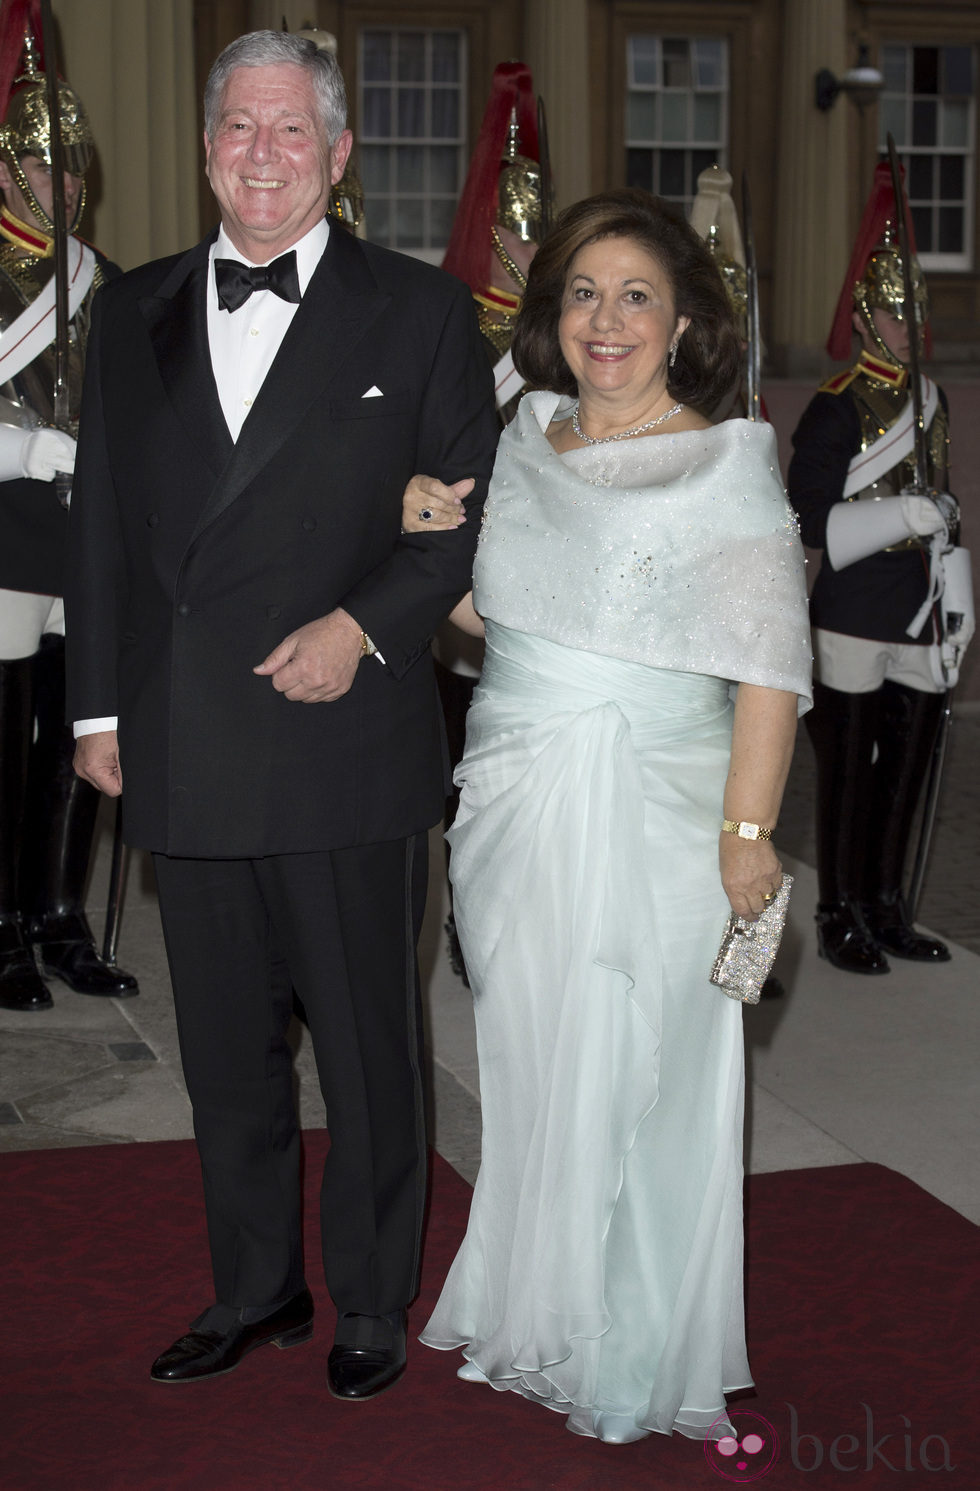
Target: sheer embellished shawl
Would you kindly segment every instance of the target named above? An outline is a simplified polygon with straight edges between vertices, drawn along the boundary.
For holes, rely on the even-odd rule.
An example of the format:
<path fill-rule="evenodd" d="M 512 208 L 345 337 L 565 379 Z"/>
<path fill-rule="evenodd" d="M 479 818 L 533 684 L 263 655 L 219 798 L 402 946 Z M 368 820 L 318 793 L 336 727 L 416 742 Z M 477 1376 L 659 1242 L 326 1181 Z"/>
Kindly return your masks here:
<path fill-rule="evenodd" d="M 802 545 L 779 475 L 774 430 L 767 424 L 734 419 L 705 430 L 636 438 L 556 455 L 544 434 L 550 422 L 571 406 L 554 393 L 528 393 L 500 441 L 474 572 L 474 602 L 478 613 L 503 625 L 576 648 L 673 670 L 705 674 L 794 692 L 809 707 L 811 655 Z"/>

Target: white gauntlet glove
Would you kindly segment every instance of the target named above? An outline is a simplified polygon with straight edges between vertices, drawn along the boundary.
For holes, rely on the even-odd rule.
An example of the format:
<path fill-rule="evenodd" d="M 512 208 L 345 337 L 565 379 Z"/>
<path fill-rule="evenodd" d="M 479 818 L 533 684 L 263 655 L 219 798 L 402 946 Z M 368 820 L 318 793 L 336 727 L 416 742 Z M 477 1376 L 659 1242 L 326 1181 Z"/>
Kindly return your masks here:
<path fill-rule="evenodd" d="M 76 443 L 72 437 L 62 431 L 46 428 L 32 430 L 0 423 L 0 482 L 24 477 L 45 482 L 51 482 L 59 472 L 73 473 Z"/>
<path fill-rule="evenodd" d="M 900 496 L 839 502 L 832 507 L 828 517 L 826 535 L 826 555 L 834 569 L 838 570 L 913 536 L 925 537 L 943 530 L 957 515 L 955 500 L 943 493 L 930 497 L 906 493 Z"/>

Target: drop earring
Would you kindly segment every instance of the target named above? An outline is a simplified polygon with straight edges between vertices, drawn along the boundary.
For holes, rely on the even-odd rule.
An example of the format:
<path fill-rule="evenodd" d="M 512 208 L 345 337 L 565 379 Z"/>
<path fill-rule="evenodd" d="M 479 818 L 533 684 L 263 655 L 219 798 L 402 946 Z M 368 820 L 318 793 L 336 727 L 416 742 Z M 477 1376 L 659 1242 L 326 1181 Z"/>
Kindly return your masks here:
<path fill-rule="evenodd" d="M 677 348 L 678 344 L 676 342 L 671 345 L 669 356 L 669 366 L 672 370 L 675 366 L 677 355 Z"/>

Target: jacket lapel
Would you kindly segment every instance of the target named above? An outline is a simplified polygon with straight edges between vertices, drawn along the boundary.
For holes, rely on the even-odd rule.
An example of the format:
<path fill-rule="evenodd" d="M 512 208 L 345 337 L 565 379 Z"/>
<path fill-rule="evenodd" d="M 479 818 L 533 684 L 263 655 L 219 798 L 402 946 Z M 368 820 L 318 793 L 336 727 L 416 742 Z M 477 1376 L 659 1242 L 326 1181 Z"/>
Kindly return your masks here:
<path fill-rule="evenodd" d="M 390 301 L 390 294 L 379 289 L 357 242 L 342 228 L 333 225 L 326 248 L 230 456 L 196 526 L 195 538 L 238 497 L 256 474 L 269 464 L 303 421 L 310 407 L 335 382 L 340 382 L 351 352 L 367 335 Z"/>
<path fill-rule="evenodd" d="M 171 401 L 197 449 L 216 479 L 225 467 L 235 447 L 222 412 L 213 374 L 207 335 L 206 283 L 210 237 L 183 256 L 162 284 L 156 296 L 141 299 L 138 306 L 148 328 L 162 381 Z"/>

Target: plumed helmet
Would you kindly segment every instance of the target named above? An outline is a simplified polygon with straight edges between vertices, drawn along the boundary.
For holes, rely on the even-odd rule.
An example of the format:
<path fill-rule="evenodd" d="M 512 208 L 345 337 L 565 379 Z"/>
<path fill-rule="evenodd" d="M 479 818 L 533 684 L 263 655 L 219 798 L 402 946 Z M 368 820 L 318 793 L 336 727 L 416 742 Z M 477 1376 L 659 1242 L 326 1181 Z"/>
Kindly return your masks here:
<path fill-rule="evenodd" d="M 500 63 L 494 71 L 490 95 L 457 210 L 442 267 L 466 282 L 476 294 L 484 290 L 489 282 L 494 248 L 492 231 L 497 223 L 511 230 L 525 243 L 539 243 L 543 235 L 546 205 L 542 189 L 537 108 L 530 69 L 520 61 Z"/>
<path fill-rule="evenodd" d="M 882 239 L 870 253 L 863 275 L 853 286 L 853 303 L 866 323 L 871 323 L 871 312 L 876 308 L 883 309 L 900 321 L 905 318 L 903 271 L 900 249 L 894 238 L 893 223 L 887 222 Z M 929 304 L 926 282 L 917 256 L 913 253 L 911 257 L 911 275 L 915 320 L 921 331 L 928 319 Z"/>
<path fill-rule="evenodd" d="M 511 112 L 506 150 L 502 162 L 498 182 L 498 200 L 497 223 L 511 230 L 525 243 L 540 243 L 542 235 L 542 190 L 541 171 L 538 162 L 520 152 L 520 138 L 516 107 Z"/>
<path fill-rule="evenodd" d="M 41 226 L 52 233 L 53 227 L 48 214 L 37 200 L 21 167 L 23 157 L 32 156 L 52 167 L 51 122 L 44 75 L 39 66 L 34 38 L 28 28 L 23 38 L 21 71 L 14 79 L 0 129 L 0 157 L 8 167 Z M 94 149 L 94 141 L 87 113 L 80 98 L 65 82 L 59 80 L 57 92 L 64 170 L 82 178 L 91 162 Z M 84 189 L 80 193 L 72 229 L 76 225 L 84 205 Z"/>
<path fill-rule="evenodd" d="M 876 168 L 871 192 L 865 207 L 854 248 L 841 290 L 827 347 L 829 355 L 840 362 L 851 356 L 852 315 L 856 310 L 879 356 L 892 364 L 902 365 L 884 343 L 874 323 L 873 310 L 881 309 L 901 320 L 905 317 L 902 263 L 896 228 L 899 208 L 896 202 L 889 163 L 883 160 Z M 925 351 L 929 353 L 928 296 L 924 274 L 917 257 L 911 220 L 907 220 L 909 238 L 915 322 L 923 336 Z"/>

